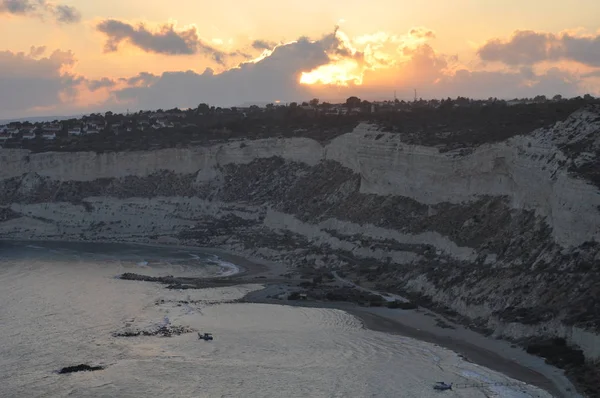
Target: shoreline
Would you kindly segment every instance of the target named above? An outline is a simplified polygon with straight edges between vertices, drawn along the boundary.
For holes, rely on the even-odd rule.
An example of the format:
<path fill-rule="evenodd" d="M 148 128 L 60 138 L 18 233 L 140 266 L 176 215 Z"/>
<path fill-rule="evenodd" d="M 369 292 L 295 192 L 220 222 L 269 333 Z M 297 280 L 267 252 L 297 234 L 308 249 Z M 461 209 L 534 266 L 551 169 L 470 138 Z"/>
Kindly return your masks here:
<path fill-rule="evenodd" d="M 331 302 L 267 299 L 270 292 L 282 285 L 277 283 L 243 280 L 241 276 L 254 276 L 263 275 L 266 267 L 271 272 L 275 271 L 268 265 L 246 259 L 237 254 L 216 249 L 233 260 L 241 258 L 246 268 L 246 273 L 233 276 L 232 280 L 240 279 L 239 283 L 257 283 L 266 287 L 262 290 L 249 293 L 241 301 L 253 303 L 332 309 L 344 311 L 360 320 L 365 329 L 380 332 L 399 335 L 430 343 L 455 352 L 465 360 L 495 371 L 509 377 L 537 387 L 556 397 L 582 397 L 561 369 L 545 363 L 544 359 L 530 354 L 506 341 L 488 338 L 461 325 L 451 322 L 442 315 L 421 307 L 417 310 L 406 310 L 377 307 L 362 307 L 349 302 Z M 452 326 L 452 329 L 440 327 L 435 323 L 437 318 Z M 296 280 L 290 279 L 289 284 L 293 284 Z"/>
<path fill-rule="evenodd" d="M 426 330 L 414 328 L 394 319 L 358 308 L 345 310 L 359 319 L 368 330 L 400 335 L 433 344 L 444 348 L 456 353 L 464 360 L 492 370 L 511 378 L 539 388 L 556 397 L 573 397 L 576 388 L 562 385 L 535 369 L 498 353 L 478 345 L 472 344 L 465 340 L 442 336 L 433 330 Z M 399 310 L 403 312 L 412 310 Z M 545 365 L 542 360 L 541 366 Z"/>
<path fill-rule="evenodd" d="M 214 278 L 235 278 L 245 276 L 253 276 L 257 274 L 270 274 L 275 266 L 275 263 L 271 263 L 266 260 L 257 259 L 230 251 L 218 248 L 197 246 L 188 246 L 179 244 L 157 243 L 148 242 L 126 241 L 107 240 L 103 239 L 91 241 L 48 238 L 44 239 L 14 239 L 2 237 L 0 241 L 17 243 L 22 242 L 33 243 L 37 242 L 42 243 L 46 242 L 74 244 L 95 244 L 97 243 L 104 244 L 130 245 L 156 248 L 177 249 L 189 251 L 197 251 L 206 254 L 214 255 L 238 268 L 238 272 L 228 275 L 211 277 Z"/>
<path fill-rule="evenodd" d="M 447 319 L 442 315 L 421 307 L 417 310 L 406 310 L 377 307 L 362 307 L 349 302 L 335 302 L 280 300 L 267 298 L 270 292 L 282 284 L 259 280 L 243 280 L 244 276 L 258 276 L 277 271 L 278 264 L 267 264 L 245 258 L 222 249 L 212 249 L 216 253 L 220 253 L 228 257 L 232 262 L 241 259 L 246 273 L 231 276 L 232 281 L 239 279 L 239 284 L 256 283 L 266 287 L 262 290 L 249 293 L 242 300 L 242 302 L 342 310 L 359 319 L 365 329 L 380 332 L 400 335 L 433 344 L 455 352 L 465 360 L 498 372 L 506 376 L 537 387 L 556 397 L 582 397 L 561 369 L 545 363 L 544 359 L 527 353 L 521 347 L 512 346 L 509 341 L 492 339 L 466 328 Z M 452 329 L 440 327 L 436 323 L 437 318 L 452 326 Z M 290 279 L 289 286 L 298 280 Z"/>
<path fill-rule="evenodd" d="M 406 310 L 377 307 L 362 307 L 349 302 L 304 301 L 281 300 L 268 298 L 269 294 L 283 285 L 288 287 L 300 281 L 297 279 L 281 280 L 283 274 L 289 271 L 284 265 L 232 252 L 225 249 L 155 243 L 135 242 L 96 241 L 92 242 L 81 241 L 8 239 L 1 239 L 5 241 L 22 242 L 36 242 L 99 243 L 135 245 L 151 247 L 178 248 L 184 250 L 193 250 L 214 255 L 238 267 L 238 273 L 217 278 L 231 282 L 231 285 L 256 284 L 265 286 L 262 290 L 251 292 L 244 297 L 241 302 L 343 310 L 359 320 L 365 329 L 380 332 L 400 335 L 433 344 L 445 348 L 458 354 L 465 360 L 498 372 L 506 376 L 540 388 L 557 397 L 581 397 L 562 370 L 545 363 L 543 358 L 528 354 L 523 349 L 513 346 L 507 341 L 491 339 L 448 320 L 442 315 L 421 307 L 417 310 Z M 443 328 L 435 323 L 439 318 L 453 328 Z"/>
<path fill-rule="evenodd" d="M 435 323 L 436 318 L 445 319 L 441 316 L 421 307 L 417 310 L 406 310 L 377 307 L 363 307 L 347 302 L 296 301 L 272 299 L 266 298 L 270 290 L 279 286 L 268 283 L 265 289 L 249 293 L 241 302 L 249 303 L 279 305 L 297 307 L 332 309 L 344 311 L 358 319 L 366 330 L 398 335 L 433 344 L 456 353 L 464 360 L 492 370 L 511 378 L 539 388 L 556 397 L 582 397 L 561 370 L 545 363 L 544 359 L 529 354 L 519 347 L 513 347 L 506 341 L 490 339 L 473 331 L 464 328 L 459 325 L 451 324 L 455 329 L 442 328 Z"/>

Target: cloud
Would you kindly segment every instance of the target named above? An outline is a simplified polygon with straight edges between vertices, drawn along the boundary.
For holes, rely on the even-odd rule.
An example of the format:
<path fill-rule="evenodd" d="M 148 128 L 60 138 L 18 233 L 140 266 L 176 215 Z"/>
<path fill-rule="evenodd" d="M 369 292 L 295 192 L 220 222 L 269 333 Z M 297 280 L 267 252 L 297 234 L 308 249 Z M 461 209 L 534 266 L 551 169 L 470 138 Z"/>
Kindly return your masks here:
<path fill-rule="evenodd" d="M 343 98 L 353 95 L 369 99 L 391 99 L 396 89 L 400 99 L 412 100 L 415 88 L 419 97 L 426 99 L 463 96 L 482 99 L 493 97 L 508 99 L 519 97 L 533 97 L 539 94 L 551 95 L 560 94 L 566 97 L 580 95 L 582 91 L 582 80 L 581 76 L 556 68 L 536 73 L 531 67 L 523 67 L 515 71 L 492 71 L 470 70 L 458 64 L 456 57 L 438 53 L 431 45 L 425 43 L 403 50 L 404 59 L 386 70 L 366 71 L 363 86 L 351 86 L 336 90 L 337 98 Z M 332 88 L 324 88 L 318 91 L 320 98 L 330 94 Z"/>
<path fill-rule="evenodd" d="M 43 55 L 46 51 L 46 46 L 31 46 L 29 56 L 32 58 L 37 58 Z"/>
<path fill-rule="evenodd" d="M 0 52 L 0 91 L 12 93 L 0 99 L 0 112 L 26 114 L 39 113 L 39 107 L 53 107 L 47 113 L 57 114 L 57 110 L 67 114 L 78 112 L 135 109 L 181 108 L 194 107 L 203 102 L 224 107 L 255 103 L 302 101 L 316 97 L 323 101 L 342 100 L 354 94 L 366 100 L 392 99 L 396 90 L 400 99 L 413 99 L 413 89 L 417 89 L 418 96 L 426 99 L 465 96 L 476 98 L 496 97 L 506 99 L 560 94 L 566 97 L 581 95 L 586 92 L 599 93 L 599 75 L 586 68 L 583 75 L 554 67 L 549 69 L 525 64 L 494 71 L 476 69 L 462 65 L 456 56 L 438 53 L 431 41 L 435 34 L 424 28 L 414 28 L 401 35 L 394 35 L 382 32 L 350 38 L 338 29 L 315 40 L 304 37 L 263 50 L 260 56 L 218 73 L 208 67 L 202 72 L 190 70 L 170 71 L 155 75 L 147 71 L 133 76 L 117 78 L 86 79 L 71 72 L 75 61 L 72 53 L 56 51 L 48 55 L 45 47 L 32 47 L 25 53 Z M 306 81 L 307 75 L 317 79 Z"/>
<path fill-rule="evenodd" d="M 12 112 L 22 112 L 32 108 L 53 106 L 62 102 L 61 96 L 72 96 L 77 85 L 81 83 L 82 79 L 68 72 L 75 62 L 74 54 L 69 51 L 56 50 L 46 57 L 38 58 L 46 50 L 33 46 L 29 54 L 21 52 L 0 51 L 0 92 L 9 94 L 0 96 L 0 110 L 8 115 Z"/>
<path fill-rule="evenodd" d="M 0 0 L 0 13 L 5 13 L 17 15 L 24 15 L 31 12 L 35 11 L 37 7 L 36 3 L 29 0 Z"/>
<path fill-rule="evenodd" d="M 540 95 L 552 96 L 556 94 L 560 94 L 566 97 L 572 97 L 581 94 L 580 81 L 579 77 L 566 71 L 556 68 L 552 68 L 545 72 L 531 76 L 528 72 L 525 76 L 522 72 L 507 72 L 471 71 L 464 69 L 458 70 L 454 75 L 444 77 L 431 87 L 431 91 L 437 93 L 443 97 L 455 97 L 459 95 L 474 98 L 482 98 L 495 97 L 504 99 L 521 98 L 530 98 Z"/>
<path fill-rule="evenodd" d="M 53 12 L 57 21 L 63 23 L 75 23 L 81 21 L 81 13 L 75 8 L 71 6 L 65 5 L 58 5 L 53 8 Z"/>
<path fill-rule="evenodd" d="M 265 40 L 254 40 L 252 43 L 252 47 L 257 50 L 269 50 L 273 49 L 276 45 L 276 43 L 274 42 L 269 41 Z"/>
<path fill-rule="evenodd" d="M 582 77 L 588 78 L 588 77 L 592 78 L 600 77 L 600 69 L 593 71 L 583 74 Z"/>
<path fill-rule="evenodd" d="M 158 53 L 175 55 L 180 54 L 194 54 L 199 41 L 197 33 L 194 27 L 178 32 L 174 31 L 174 25 L 170 24 L 163 25 L 158 32 L 150 32 L 142 23 L 138 27 L 113 19 L 103 21 L 97 25 L 97 29 L 108 36 L 105 46 L 105 52 L 113 52 L 118 50 L 118 46 L 126 39 L 133 45 L 145 51 Z"/>
<path fill-rule="evenodd" d="M 515 71 L 483 71 L 469 70 L 457 64 L 456 57 L 437 53 L 427 41 L 434 35 L 425 30 L 418 32 L 412 31 L 402 37 L 376 34 L 357 40 L 351 40 L 337 30 L 317 40 L 302 38 L 290 43 L 278 45 L 271 50 L 265 50 L 259 58 L 219 74 L 208 68 L 202 74 L 192 71 L 170 72 L 154 77 L 144 86 L 139 85 L 134 77 L 129 82 L 138 86 L 114 90 L 115 101 L 142 109 L 151 109 L 177 107 L 192 107 L 203 101 L 217 106 L 233 106 L 248 103 L 272 102 L 278 100 L 284 102 L 299 101 L 317 96 L 323 100 L 344 98 L 353 95 L 369 99 L 391 99 L 395 88 L 399 88 L 406 99 L 412 99 L 414 87 L 422 98 L 432 98 L 466 96 L 474 98 L 498 97 L 508 99 L 516 97 L 532 97 L 538 94 L 572 96 L 581 94 L 581 77 L 556 68 L 537 73 L 530 67 L 523 67 Z M 299 84 L 304 73 L 317 70 L 334 74 L 342 71 L 334 69 L 343 66 L 345 62 L 354 62 L 348 69 L 361 74 L 362 85 L 354 82 L 345 86 Z M 391 52 L 400 57 L 391 62 L 384 56 Z M 378 84 L 377 77 L 382 72 L 386 77 Z M 358 49 L 355 42 L 361 42 L 365 45 Z"/>
<path fill-rule="evenodd" d="M 435 38 L 435 34 L 432 30 L 422 27 L 415 27 L 410 30 L 409 33 L 411 36 L 420 39 L 431 39 Z"/>
<path fill-rule="evenodd" d="M 95 91 L 104 88 L 111 88 L 115 86 L 117 83 L 113 80 L 105 77 L 97 80 L 90 80 L 86 81 L 86 83 L 90 91 Z"/>
<path fill-rule="evenodd" d="M 170 55 L 184 55 L 201 54 L 211 57 L 218 65 L 224 65 L 227 57 L 241 56 L 246 58 L 250 56 L 238 51 L 227 53 L 205 43 L 200 39 L 195 26 L 180 30 L 176 30 L 175 24 L 169 23 L 160 26 L 158 30 L 152 31 L 141 23 L 137 26 L 114 19 L 110 19 L 100 22 L 97 26 L 97 30 L 105 34 L 107 38 L 105 45 L 105 52 L 116 52 L 124 41 L 146 52 Z"/>
<path fill-rule="evenodd" d="M 428 98 L 439 98 L 463 96 L 473 98 L 484 98 L 495 97 L 505 99 L 511 99 L 517 97 L 533 97 L 539 94 L 550 95 L 561 94 L 566 97 L 575 96 L 581 92 L 581 77 L 566 71 L 556 68 L 552 68 L 544 72 L 535 73 L 531 67 L 523 67 L 515 71 L 491 71 L 471 70 L 456 64 L 456 58 L 438 53 L 429 44 L 425 43 L 404 52 L 410 57 L 396 67 L 394 71 L 401 86 L 406 87 L 417 88 L 419 97 Z"/>
<path fill-rule="evenodd" d="M 531 65 L 545 61 L 555 61 L 566 60 L 575 61 L 593 67 L 600 67 L 600 35 L 577 36 L 567 32 L 558 34 L 539 32 L 528 30 L 516 31 L 508 40 L 497 38 L 490 40 L 478 50 L 478 54 L 483 61 L 498 61 L 511 66 L 522 65 Z"/>
<path fill-rule="evenodd" d="M 0 15 L 5 14 L 19 16 L 33 16 L 41 19 L 45 19 L 49 16 L 53 18 L 56 22 L 68 24 L 81 21 L 81 13 L 74 7 L 66 5 L 52 3 L 45 0 L 0 0 Z"/>
<path fill-rule="evenodd" d="M 143 86 L 147 86 L 156 82 L 157 82 L 160 77 L 151 73 L 146 72 L 142 72 L 137 75 L 133 77 L 129 78 L 121 78 L 120 80 L 125 82 L 131 86 L 136 86 L 140 85 Z"/>

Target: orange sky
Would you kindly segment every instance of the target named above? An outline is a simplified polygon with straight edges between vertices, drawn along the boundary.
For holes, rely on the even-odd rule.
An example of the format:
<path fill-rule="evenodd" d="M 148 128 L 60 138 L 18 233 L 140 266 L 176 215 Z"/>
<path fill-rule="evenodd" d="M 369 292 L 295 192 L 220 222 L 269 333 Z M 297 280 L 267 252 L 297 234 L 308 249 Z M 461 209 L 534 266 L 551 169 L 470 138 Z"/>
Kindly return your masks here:
<path fill-rule="evenodd" d="M 212 94 L 241 88 L 256 93 L 257 100 L 303 100 L 303 94 L 335 97 L 352 92 L 374 98 L 396 91 L 409 97 L 416 86 L 426 96 L 467 95 L 485 96 L 529 93 L 523 88 L 530 84 L 542 91 L 570 94 L 589 92 L 600 95 L 600 49 L 599 28 L 600 2 L 588 0 L 560 1 L 519 1 L 431 0 L 427 2 L 396 0 L 379 0 L 369 5 L 364 1 L 346 0 L 287 2 L 268 0 L 249 2 L 225 0 L 208 7 L 195 0 L 168 2 L 153 0 L 103 1 L 63 0 L 23 12 L 7 6 L 6 0 L 0 1 L 0 89 L 24 90 L 44 100 L 35 101 L 21 98 L 12 103 L 0 99 L 0 117 L 51 112 L 77 112 L 94 108 L 159 106 L 160 100 L 151 97 L 154 86 L 163 84 L 163 93 L 173 87 L 173 94 L 164 105 L 190 106 L 195 97 L 183 95 L 179 105 L 177 98 L 185 84 L 159 77 L 165 72 L 193 72 L 200 74 L 210 67 L 216 74 L 235 68 L 227 74 L 212 78 L 187 75 L 177 77 L 195 79 L 199 91 Z M 278 48 L 270 55 L 274 45 L 297 41 L 301 36 L 325 45 L 321 54 L 301 42 Z M 153 82 L 135 83 L 124 81 L 143 72 L 157 75 Z M 276 72 L 271 87 L 261 92 L 261 86 L 248 87 L 258 81 L 269 84 L 267 69 Z M 267 57 L 253 66 L 235 70 L 240 63 L 254 60 L 262 54 Z M 29 71 L 28 79 L 15 80 L 15 69 Z M 226 104 L 236 97 L 232 93 L 229 97 L 215 98 L 215 102 Z M 71 56 L 50 56 L 55 50 L 70 51 Z M 281 71 L 289 71 L 292 82 L 279 75 Z M 210 97 L 198 94 L 198 101 L 212 102 Z M 530 31 L 517 41 L 515 31 Z M 255 40 L 261 40 L 266 46 L 251 46 Z M 34 4 L 37 0 L 17 0 L 23 4 Z M 35 89 L 25 86 L 39 80 Z M 31 53 L 32 46 L 46 48 Z M 514 91 L 505 89 L 507 84 L 514 84 Z M 71 7 L 66 15 L 61 6 Z M 488 44 L 496 39 L 501 46 Z M 477 91 L 482 81 L 486 88 Z M 340 28 L 333 37 L 336 24 Z"/>

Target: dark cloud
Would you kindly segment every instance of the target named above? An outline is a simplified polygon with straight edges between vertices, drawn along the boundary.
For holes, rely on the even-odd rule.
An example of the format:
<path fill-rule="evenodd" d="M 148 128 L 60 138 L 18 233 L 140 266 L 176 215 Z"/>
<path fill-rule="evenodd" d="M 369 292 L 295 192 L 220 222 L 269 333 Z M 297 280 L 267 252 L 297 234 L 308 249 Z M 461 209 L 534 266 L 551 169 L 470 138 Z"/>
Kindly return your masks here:
<path fill-rule="evenodd" d="M 68 96 L 73 95 L 76 86 L 81 83 L 82 78 L 63 72 L 64 68 L 72 66 L 75 61 L 73 54 L 68 51 L 57 51 L 44 58 L 38 58 L 30 54 L 5 51 L 0 52 L 0 93 L 10 93 L 10 95 L 0 95 L 0 112 L 4 112 L 6 116 L 10 116 L 14 112 L 24 112 L 32 108 L 47 107 L 54 106 L 62 102 L 61 96 Z M 31 53 L 39 53 L 36 47 Z"/>
<path fill-rule="evenodd" d="M 81 21 L 81 13 L 75 8 L 71 6 L 65 5 L 59 5 L 53 8 L 53 12 L 57 21 L 63 23 L 75 23 Z"/>
<path fill-rule="evenodd" d="M 160 77 L 151 73 L 146 72 L 142 72 L 134 77 L 128 78 L 121 78 L 120 80 L 125 82 L 131 86 L 136 86 L 140 85 L 143 86 L 147 86 L 156 82 Z"/>
<path fill-rule="evenodd" d="M 118 50 L 119 44 L 126 40 L 145 51 L 166 54 L 194 54 L 199 40 L 195 28 L 191 28 L 187 30 L 176 32 L 173 25 L 165 25 L 156 33 L 149 31 L 142 23 L 138 27 L 116 20 L 106 20 L 98 24 L 97 29 L 108 36 L 105 46 L 105 52 L 113 52 Z"/>
<path fill-rule="evenodd" d="M 600 35 L 585 37 L 578 37 L 566 34 L 561 37 L 565 52 L 564 58 L 571 59 L 590 66 L 600 67 Z"/>
<path fill-rule="evenodd" d="M 529 30 L 525 31 L 517 31 L 507 40 L 497 38 L 489 41 L 477 51 L 482 60 L 489 61 L 499 61 L 511 66 L 522 65 L 531 65 L 545 61 L 571 60 L 594 67 L 600 67 L 600 35 L 592 36 L 577 36 L 567 33 L 560 34 L 544 33 Z"/>
<path fill-rule="evenodd" d="M 532 67 L 530 66 L 523 66 L 519 68 L 520 74 L 526 79 L 534 79 L 536 75 Z"/>
<path fill-rule="evenodd" d="M 252 43 L 252 47 L 257 50 L 269 50 L 273 49 L 276 45 L 276 43 L 270 41 L 264 40 L 254 40 Z"/>
<path fill-rule="evenodd" d="M 45 20 L 50 15 L 56 22 L 63 23 L 75 23 L 81 21 L 81 13 L 74 7 L 60 4 L 56 5 L 45 0 L 0 0 L 0 14 L 7 14 L 23 16 L 34 16 Z"/>
<path fill-rule="evenodd" d="M 247 53 L 240 50 L 236 50 L 236 51 L 231 52 L 227 55 L 230 57 L 238 57 L 248 60 L 252 59 L 253 57 L 252 55 Z"/>
<path fill-rule="evenodd" d="M 109 88 L 114 87 L 117 83 L 113 80 L 105 77 L 97 80 L 90 80 L 86 81 L 86 83 L 90 91 L 95 91 L 102 88 Z"/>
<path fill-rule="evenodd" d="M 29 56 L 33 58 L 36 58 L 42 56 L 46 51 L 46 46 L 31 46 Z"/>
<path fill-rule="evenodd" d="M 5 13 L 19 15 L 23 15 L 32 12 L 36 10 L 36 3 L 29 0 L 0 0 L 0 13 Z"/>
<path fill-rule="evenodd" d="M 106 52 L 114 52 L 118 50 L 120 44 L 125 41 L 147 52 L 171 55 L 181 55 L 202 54 L 211 57 L 217 64 L 224 65 L 227 57 L 232 56 L 242 55 L 242 52 L 226 53 L 211 46 L 200 40 L 195 26 L 187 29 L 176 31 L 174 24 L 167 24 L 163 25 L 156 31 L 151 31 L 143 24 L 135 26 L 128 23 L 112 19 L 100 22 L 97 26 L 97 29 L 108 37 L 104 47 Z"/>

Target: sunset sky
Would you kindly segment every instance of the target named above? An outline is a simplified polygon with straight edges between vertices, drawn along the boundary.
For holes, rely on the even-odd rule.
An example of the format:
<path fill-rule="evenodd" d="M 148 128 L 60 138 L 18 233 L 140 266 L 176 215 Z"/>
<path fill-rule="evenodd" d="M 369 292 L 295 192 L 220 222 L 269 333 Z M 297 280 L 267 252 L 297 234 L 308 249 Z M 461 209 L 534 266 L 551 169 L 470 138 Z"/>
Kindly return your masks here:
<path fill-rule="evenodd" d="M 413 99 L 413 88 L 424 99 L 458 96 L 512 98 L 541 94 L 571 96 L 600 93 L 600 0 L 500 0 L 431 0 L 427 1 L 377 0 L 371 2 L 352 0 L 311 0 L 297 1 L 269 0 L 208 2 L 193 0 L 160 1 L 156 0 L 56 0 L 0 0 L 0 119 L 42 115 L 70 115 L 83 113 L 196 106 L 203 102 L 218 106 L 234 106 L 252 102 L 301 101 L 316 97 L 325 100 L 342 100 L 353 94 L 368 100 L 392 99 L 396 90 L 399 99 Z"/>

